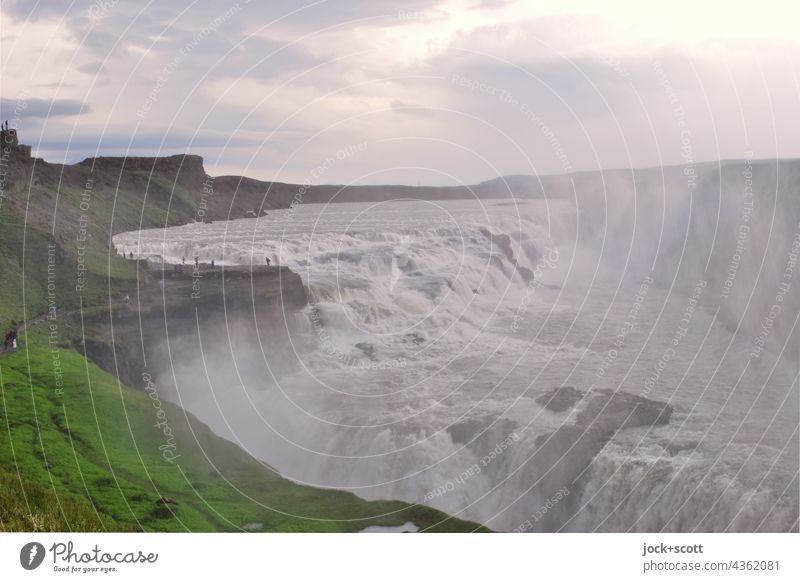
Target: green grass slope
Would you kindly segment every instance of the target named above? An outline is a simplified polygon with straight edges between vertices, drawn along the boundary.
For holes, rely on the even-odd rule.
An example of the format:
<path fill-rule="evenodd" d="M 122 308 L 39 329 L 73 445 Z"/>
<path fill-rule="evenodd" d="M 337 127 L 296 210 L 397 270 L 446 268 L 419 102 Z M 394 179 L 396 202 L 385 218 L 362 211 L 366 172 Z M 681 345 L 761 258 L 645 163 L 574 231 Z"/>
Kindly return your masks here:
<path fill-rule="evenodd" d="M 21 350 L 0 360 L 0 466 L 4 472 L 3 483 L 12 483 L 17 476 L 23 496 L 4 493 L 0 498 L 0 515 L 5 529 L 39 529 L 181 531 L 235 531 L 245 529 L 264 531 L 357 531 L 371 525 L 395 525 L 410 521 L 433 531 L 472 531 L 478 526 L 452 518 L 433 509 L 396 502 L 367 502 L 350 493 L 302 486 L 285 479 L 235 445 L 214 435 L 209 428 L 175 405 L 151 398 L 145 391 L 128 388 L 78 354 L 49 344 L 45 329 L 28 328 Z M 171 463 L 161 453 L 167 442 L 161 420 L 170 428 L 177 458 Z M 55 374 L 63 374 L 63 391 L 56 388 Z M 31 498 L 39 512 L 25 510 Z M 10 510 L 8 499 L 14 500 Z"/>
<path fill-rule="evenodd" d="M 0 469 L 0 531 L 67 531 L 72 530 L 86 532 L 119 531 L 136 531 L 133 526 L 100 517 L 91 505 L 86 503 L 55 494 L 48 488 L 23 481 L 19 475 Z"/>

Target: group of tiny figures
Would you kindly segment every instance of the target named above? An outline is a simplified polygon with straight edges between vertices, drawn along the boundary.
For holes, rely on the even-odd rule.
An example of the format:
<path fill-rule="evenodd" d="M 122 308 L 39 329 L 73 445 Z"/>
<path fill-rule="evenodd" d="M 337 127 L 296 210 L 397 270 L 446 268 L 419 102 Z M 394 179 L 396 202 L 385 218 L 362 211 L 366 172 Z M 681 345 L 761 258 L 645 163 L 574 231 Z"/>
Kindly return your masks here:
<path fill-rule="evenodd" d="M 186 264 L 186 258 L 185 255 L 182 259 L 181 265 L 175 264 L 174 267 L 174 271 L 178 272 L 182 270 L 182 266 Z M 195 269 L 199 269 L 199 257 L 195 256 L 194 259 L 194 263 Z M 265 257 L 265 261 L 268 268 L 271 264 L 271 260 L 269 257 Z M 132 250 L 129 254 L 129 259 L 133 261 L 134 257 Z M 213 269 L 215 266 L 215 262 L 213 258 L 210 263 L 210 265 Z"/>

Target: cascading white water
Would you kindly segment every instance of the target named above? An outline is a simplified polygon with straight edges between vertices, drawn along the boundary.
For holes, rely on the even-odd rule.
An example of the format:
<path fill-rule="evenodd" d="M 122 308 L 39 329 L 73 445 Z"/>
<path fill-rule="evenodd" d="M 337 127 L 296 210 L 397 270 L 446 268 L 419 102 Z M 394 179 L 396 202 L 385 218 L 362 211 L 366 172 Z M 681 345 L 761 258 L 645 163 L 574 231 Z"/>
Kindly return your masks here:
<path fill-rule="evenodd" d="M 117 235 L 114 242 L 119 252 L 173 262 L 214 259 L 218 265 L 279 263 L 299 273 L 310 290 L 305 324 L 293 332 L 298 365 L 276 383 L 232 388 L 229 370 L 212 366 L 213 394 L 197 391 L 190 380 L 177 387 L 182 403 L 220 433 L 238 441 L 292 479 L 320 486 L 347 488 L 368 499 L 396 498 L 423 503 L 505 530 L 547 528 L 568 530 L 751 529 L 786 530 L 797 527 L 796 472 L 797 387 L 792 370 L 764 357 L 742 370 L 751 346 L 721 322 L 708 298 L 717 291 L 704 286 L 692 305 L 694 274 L 682 276 L 683 286 L 672 285 L 673 272 L 644 285 L 648 271 L 619 257 L 609 263 L 596 240 L 581 240 L 574 206 L 566 201 L 503 201 L 397 202 L 377 204 L 302 205 L 261 218 Z M 527 462 L 544 437 L 574 422 L 574 411 L 553 411 L 536 401 L 551 388 L 565 385 L 584 391 L 611 389 L 669 403 L 675 409 L 668 425 L 626 428 L 617 432 L 585 469 L 565 474 L 562 497 L 538 487 L 541 467 Z M 238 366 L 257 366 L 263 358 L 242 353 Z M 709 503 L 720 509 L 704 518 Z M 191 379 L 191 364 L 182 371 Z"/>

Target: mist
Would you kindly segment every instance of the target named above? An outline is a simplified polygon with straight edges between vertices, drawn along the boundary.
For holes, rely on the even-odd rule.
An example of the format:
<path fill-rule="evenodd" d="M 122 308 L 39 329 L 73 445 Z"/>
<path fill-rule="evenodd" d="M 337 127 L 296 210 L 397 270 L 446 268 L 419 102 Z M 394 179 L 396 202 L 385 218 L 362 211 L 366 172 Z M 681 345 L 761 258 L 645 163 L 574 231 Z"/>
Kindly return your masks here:
<path fill-rule="evenodd" d="M 171 399 L 290 479 L 316 486 L 348 489 L 367 499 L 397 499 L 426 504 L 504 531 L 780 531 L 797 530 L 797 446 L 800 301 L 794 276 L 800 241 L 800 166 L 796 162 L 745 159 L 720 163 L 549 176 L 540 199 L 304 205 L 257 219 L 121 235 L 114 240 L 118 249 L 175 260 L 188 251 L 225 265 L 246 264 L 265 253 L 300 274 L 308 291 L 308 305 L 300 311 L 280 312 L 268 322 L 243 318 L 203 322 L 200 336 L 169 337 L 163 345 L 173 354 L 160 380 L 172 386 Z"/>

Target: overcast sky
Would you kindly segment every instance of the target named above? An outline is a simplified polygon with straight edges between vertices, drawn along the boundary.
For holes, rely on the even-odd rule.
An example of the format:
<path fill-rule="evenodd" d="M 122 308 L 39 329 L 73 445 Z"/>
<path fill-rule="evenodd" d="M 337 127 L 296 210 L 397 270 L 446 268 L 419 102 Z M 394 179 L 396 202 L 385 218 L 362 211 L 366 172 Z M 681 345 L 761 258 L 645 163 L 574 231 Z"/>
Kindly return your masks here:
<path fill-rule="evenodd" d="M 479 182 L 501 174 L 546 173 L 745 157 L 746 151 L 759 158 L 800 156 L 799 20 L 790 2 L 757 2 L 735 8 L 723 1 L 624 2 L 464 0 L 328 0 L 277 0 L 229 3 L 207 0 L 117 0 L 4 0 L 0 5 L 0 117 L 19 125 L 21 138 L 46 160 L 74 162 L 95 155 L 165 155 L 183 152 L 202 154 L 212 175 L 235 174 L 288 182 L 446 184 Z"/>

